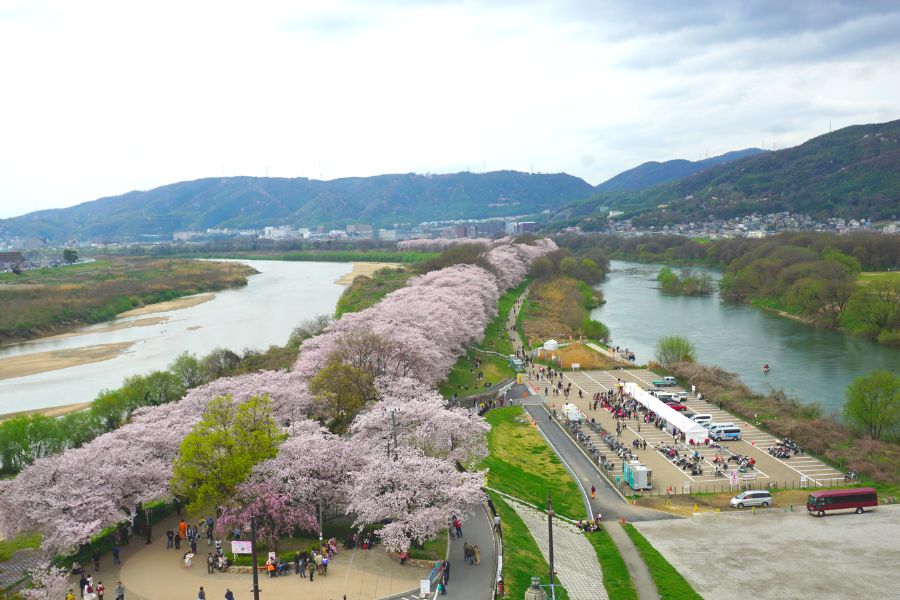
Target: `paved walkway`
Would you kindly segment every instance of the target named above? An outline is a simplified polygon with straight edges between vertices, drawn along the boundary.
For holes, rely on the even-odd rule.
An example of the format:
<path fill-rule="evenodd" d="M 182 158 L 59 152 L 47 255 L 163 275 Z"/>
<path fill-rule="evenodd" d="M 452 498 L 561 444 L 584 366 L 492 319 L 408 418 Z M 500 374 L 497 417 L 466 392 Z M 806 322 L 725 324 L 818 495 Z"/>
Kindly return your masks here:
<path fill-rule="evenodd" d="M 493 523 L 484 506 L 474 506 L 470 508 L 469 518 L 462 527 L 463 536 L 459 538 L 451 533 L 450 554 L 450 578 L 448 583 L 446 597 L 475 600 L 488 600 L 492 597 L 495 583 L 497 560 L 493 532 Z M 471 546 L 478 545 L 480 552 L 480 565 L 469 565 L 464 562 L 464 552 L 463 547 L 466 542 Z"/>
<path fill-rule="evenodd" d="M 609 597 L 602 583 L 602 574 L 595 550 L 581 531 L 565 521 L 554 520 L 554 568 L 558 574 L 560 582 L 572 600 L 604 600 Z M 549 536 L 546 514 L 513 501 L 508 502 L 527 526 L 545 558 L 549 563 Z"/>
<path fill-rule="evenodd" d="M 17 582 L 31 570 L 44 566 L 48 562 L 43 557 L 41 551 L 36 549 L 27 549 L 14 552 L 9 560 L 0 563 L 0 590 L 8 588 Z"/>

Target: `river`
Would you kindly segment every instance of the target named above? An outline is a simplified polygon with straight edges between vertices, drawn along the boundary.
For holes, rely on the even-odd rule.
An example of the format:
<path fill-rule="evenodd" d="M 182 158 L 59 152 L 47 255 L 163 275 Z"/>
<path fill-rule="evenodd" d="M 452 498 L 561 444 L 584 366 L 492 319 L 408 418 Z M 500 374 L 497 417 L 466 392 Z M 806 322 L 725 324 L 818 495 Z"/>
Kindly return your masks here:
<path fill-rule="evenodd" d="M 202 356 L 217 347 L 224 347 L 239 353 L 246 349 L 265 349 L 271 345 L 283 345 L 298 322 L 320 314 L 332 314 L 344 287 L 333 282 L 353 268 L 351 263 L 264 261 L 242 261 L 261 273 L 248 277 L 248 286 L 217 292 L 212 300 L 185 308 L 87 326 L 74 331 L 80 334 L 32 340 L 28 342 L 0 347 L 0 360 L 43 352 L 71 350 L 104 344 L 131 344 L 125 351 L 108 360 L 20 377 L 0 380 L 0 414 L 92 401 L 102 389 L 118 388 L 125 377 L 163 369 L 184 350 Z M 115 330 L 95 331 L 146 317 L 165 317 L 164 321 L 157 324 Z"/>
<path fill-rule="evenodd" d="M 602 321 L 610 328 L 614 344 L 634 350 L 638 364 L 653 360 L 655 343 L 660 336 L 673 334 L 685 336 L 695 344 L 698 362 L 717 366 L 738 374 L 743 382 L 756 391 L 766 393 L 779 388 L 804 403 L 819 402 L 827 414 L 841 411 L 846 387 L 855 378 L 876 369 L 900 371 L 900 350 L 880 345 L 860 338 L 811 327 L 754 307 L 721 302 L 717 294 L 706 297 L 690 297 L 665 294 L 658 290 L 655 278 L 662 265 L 612 261 L 608 277 L 600 286 L 607 303 L 591 312 L 592 318 Z M 772 370 L 766 375 L 762 371 L 763 364 L 769 364 Z M 704 270 L 718 280 L 720 273 L 713 270 Z"/>

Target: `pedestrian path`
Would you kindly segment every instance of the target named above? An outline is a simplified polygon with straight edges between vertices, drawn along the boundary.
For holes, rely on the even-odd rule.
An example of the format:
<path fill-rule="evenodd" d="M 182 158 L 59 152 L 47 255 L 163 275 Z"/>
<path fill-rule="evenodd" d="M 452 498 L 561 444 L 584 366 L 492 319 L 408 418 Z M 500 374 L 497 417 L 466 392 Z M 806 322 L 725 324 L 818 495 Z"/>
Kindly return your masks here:
<path fill-rule="evenodd" d="M 602 574 L 595 550 L 583 533 L 572 525 L 562 520 L 555 520 L 553 529 L 554 543 L 554 567 L 561 583 L 571 600 L 606 600 L 608 596 L 602 581 Z M 549 534 L 546 514 L 513 501 L 508 502 L 522 520 L 537 543 L 545 559 L 549 562 Z"/>
<path fill-rule="evenodd" d="M 470 506 L 469 517 L 462 526 L 462 536 L 458 537 L 451 531 L 449 559 L 450 565 L 450 574 L 445 597 L 476 600 L 488 600 L 492 597 L 495 584 L 497 563 L 495 542 L 493 535 L 493 523 L 484 506 Z M 467 543 L 471 546 L 478 545 L 480 552 L 480 565 L 470 565 L 465 563 L 463 546 Z"/>

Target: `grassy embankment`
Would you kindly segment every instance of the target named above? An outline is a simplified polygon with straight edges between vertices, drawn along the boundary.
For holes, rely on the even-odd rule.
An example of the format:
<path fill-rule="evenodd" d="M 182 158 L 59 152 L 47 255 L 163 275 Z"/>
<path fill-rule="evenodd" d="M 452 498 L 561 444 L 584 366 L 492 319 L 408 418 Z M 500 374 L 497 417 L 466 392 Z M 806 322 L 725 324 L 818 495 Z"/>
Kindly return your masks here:
<path fill-rule="evenodd" d="M 530 419 L 520 407 L 506 407 L 489 411 L 485 416 L 492 428 L 488 435 L 489 455 L 478 467 L 488 469 L 486 485 L 515 497 L 540 510 L 545 510 L 548 493 L 553 493 L 554 510 L 559 514 L 574 519 L 583 518 L 585 510 L 579 489 L 555 453 L 532 425 Z M 517 514 L 499 494 L 489 493 L 500 516 L 503 529 L 504 549 L 503 577 L 508 598 L 522 598 L 532 576 L 541 576 L 545 584 L 549 567 L 527 527 Z"/>
<path fill-rule="evenodd" d="M 416 274 L 407 268 L 385 268 L 377 271 L 370 277 L 362 275 L 356 277 L 353 281 L 344 291 L 338 300 L 335 311 L 335 318 L 339 318 L 346 313 L 357 312 L 376 304 L 388 294 L 405 286 L 407 281 Z"/>
<path fill-rule="evenodd" d="M 183 296 L 246 285 L 248 276 L 256 272 L 251 267 L 233 263 L 164 259 L 109 257 L 94 262 L 25 271 L 20 276 L 10 273 L 0 274 L 0 304 L 5 308 L 0 313 L 0 343 L 37 337 L 60 332 L 81 325 L 106 321 L 130 309 Z"/>
<path fill-rule="evenodd" d="M 609 598 L 617 600 L 637 600 L 637 593 L 628 571 L 627 567 L 617 548 L 603 525 L 600 530 L 585 534 L 597 554 L 603 576 L 603 582 L 608 594 Z"/>
<path fill-rule="evenodd" d="M 583 337 L 598 344 L 604 344 L 610 334 L 604 325 L 589 318 L 590 310 L 598 305 L 599 299 L 597 292 L 586 283 L 569 277 L 556 277 L 548 280 L 536 282 L 523 305 L 516 326 L 527 345 L 530 341 L 532 347 L 537 347 L 549 339 L 555 339 L 566 346 L 552 353 L 557 357 L 564 368 L 569 368 L 572 363 L 579 363 L 581 368 L 600 369 L 615 368 L 616 362 L 579 342 L 568 343 L 569 338 Z M 549 364 L 550 355 L 537 357 L 537 362 Z"/>
<path fill-rule="evenodd" d="M 456 362 L 444 381 L 439 386 L 439 390 L 444 397 L 448 398 L 455 394 L 459 397 L 465 396 L 485 390 L 484 384 L 488 382 L 495 384 L 509 377 L 515 376 L 515 371 L 508 365 L 508 360 L 483 351 L 497 352 L 505 356 L 513 354 L 514 350 L 506 329 L 509 312 L 530 281 L 526 280 L 502 295 L 498 302 L 498 314 L 486 327 L 483 341 L 477 345 L 477 350 L 470 350 Z M 473 366 L 476 357 L 482 361 L 479 367 Z M 480 381 L 477 376 L 480 371 L 484 376 Z"/>
<path fill-rule="evenodd" d="M 647 566 L 653 579 L 660 596 L 661 600 L 702 600 L 702 598 L 679 573 L 644 537 L 632 524 L 625 524 L 624 527 L 626 532 L 631 539 Z"/>

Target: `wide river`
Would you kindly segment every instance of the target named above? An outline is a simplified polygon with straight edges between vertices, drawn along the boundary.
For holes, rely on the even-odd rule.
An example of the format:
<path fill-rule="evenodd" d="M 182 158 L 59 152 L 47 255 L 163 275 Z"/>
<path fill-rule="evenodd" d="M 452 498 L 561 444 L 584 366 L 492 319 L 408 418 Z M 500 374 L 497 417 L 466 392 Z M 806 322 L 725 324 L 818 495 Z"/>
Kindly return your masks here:
<path fill-rule="evenodd" d="M 699 298 L 665 294 L 657 289 L 656 275 L 663 266 L 612 260 L 610 273 L 600 286 L 607 303 L 593 311 L 591 317 L 605 323 L 611 330 L 613 344 L 628 348 L 636 353 L 637 363 L 645 363 L 654 358 L 655 342 L 663 335 L 675 334 L 687 337 L 696 347 L 698 362 L 715 365 L 738 374 L 744 383 L 761 393 L 781 388 L 789 395 L 803 402 L 819 402 L 827 414 L 842 410 L 846 386 L 855 378 L 877 368 L 900 372 L 900 351 L 859 338 L 811 327 L 750 306 L 724 303 L 715 295 Z M 763 364 L 769 364 L 771 369 L 767 376 L 762 371 Z M 715 280 L 721 273 L 709 270 Z"/>
<path fill-rule="evenodd" d="M 119 387 L 125 377 L 163 369 L 180 353 L 186 351 L 202 355 L 220 346 L 239 353 L 246 349 L 264 349 L 273 344 L 283 345 L 298 322 L 320 314 L 332 314 L 344 287 L 334 281 L 352 269 L 352 263 L 242 261 L 261 272 L 249 277 L 247 286 L 218 292 L 212 300 L 186 308 L 108 322 L 79 329 L 77 335 L 33 340 L 25 343 L 0 347 L 0 359 L 42 352 L 75 349 L 110 343 L 134 342 L 126 351 L 108 360 L 26 376 L 0 380 L 0 414 L 92 401 L 101 390 Z M 95 333 L 91 331 L 120 323 L 148 317 L 166 317 L 165 321 L 158 324 Z"/>

